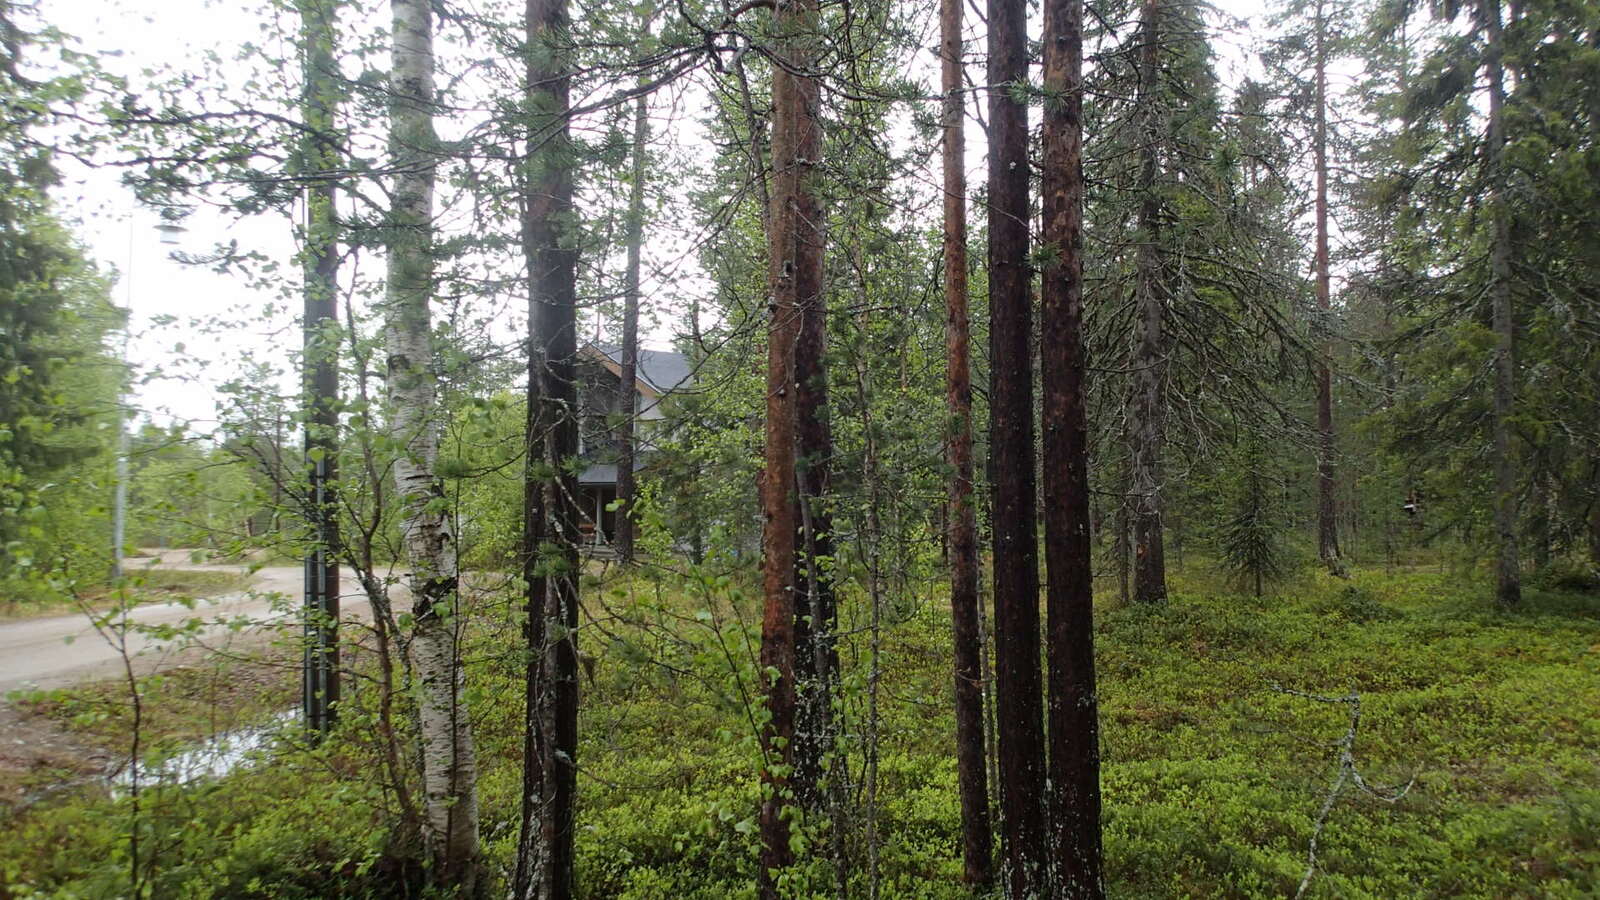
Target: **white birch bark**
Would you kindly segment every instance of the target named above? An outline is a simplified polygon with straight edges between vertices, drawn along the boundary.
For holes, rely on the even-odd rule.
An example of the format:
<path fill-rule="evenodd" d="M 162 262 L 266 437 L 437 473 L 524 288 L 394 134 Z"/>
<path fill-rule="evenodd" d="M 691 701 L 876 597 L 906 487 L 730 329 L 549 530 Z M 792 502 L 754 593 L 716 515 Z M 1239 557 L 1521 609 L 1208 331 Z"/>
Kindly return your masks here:
<path fill-rule="evenodd" d="M 441 482 L 434 472 L 440 433 L 429 305 L 435 280 L 432 251 L 436 137 L 433 126 L 434 84 L 431 10 L 427 0 L 393 0 L 393 64 L 389 154 L 394 168 L 388 249 L 385 330 L 387 358 L 386 385 L 396 445 L 401 448 L 394 471 L 414 617 L 411 653 L 417 677 L 424 795 L 424 838 L 433 863 L 435 880 L 469 889 L 477 869 L 478 827 L 475 755 L 457 647 L 459 629 L 457 559 Z"/>

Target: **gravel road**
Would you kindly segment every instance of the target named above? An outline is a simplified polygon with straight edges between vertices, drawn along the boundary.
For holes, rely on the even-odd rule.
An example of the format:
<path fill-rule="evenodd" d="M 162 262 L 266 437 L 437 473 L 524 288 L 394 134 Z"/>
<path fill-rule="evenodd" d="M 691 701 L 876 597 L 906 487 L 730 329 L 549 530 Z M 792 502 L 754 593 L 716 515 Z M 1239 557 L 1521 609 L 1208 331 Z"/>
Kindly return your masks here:
<path fill-rule="evenodd" d="M 130 622 L 141 625 L 177 625 L 197 618 L 206 622 L 193 641 L 186 639 L 181 647 L 136 631 L 127 635 L 127 647 L 138 673 L 147 674 L 193 659 L 195 655 L 231 647 L 256 646 L 286 628 L 293 628 L 303 582 L 303 570 L 297 566 L 268 566 L 253 572 L 245 589 L 198 601 L 192 608 L 177 602 L 142 605 L 129 612 Z M 122 653 L 98 633 L 85 615 L 77 614 L 0 623 L 0 698 L 16 689 L 57 687 L 77 682 L 116 676 L 122 673 Z M 350 589 L 358 584 L 352 573 L 341 571 L 341 620 L 366 620 L 371 614 L 364 594 Z M 153 565 L 174 568 L 245 573 L 246 566 L 190 563 L 188 550 L 163 552 Z M 236 630 L 226 623 L 248 618 L 250 625 Z M 143 565 L 146 561 L 130 560 L 131 565 Z"/>

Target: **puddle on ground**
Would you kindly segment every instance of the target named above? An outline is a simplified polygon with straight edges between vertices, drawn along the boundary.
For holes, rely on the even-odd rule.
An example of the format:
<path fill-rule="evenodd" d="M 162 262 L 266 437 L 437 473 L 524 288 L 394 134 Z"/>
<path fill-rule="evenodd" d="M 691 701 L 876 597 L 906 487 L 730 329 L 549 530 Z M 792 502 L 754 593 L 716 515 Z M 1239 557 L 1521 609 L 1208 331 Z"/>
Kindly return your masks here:
<path fill-rule="evenodd" d="M 125 795 L 132 789 L 136 775 L 141 789 L 157 785 L 188 785 L 204 780 L 222 777 L 237 769 L 247 767 L 259 761 L 263 751 L 269 749 L 286 726 L 299 721 L 301 711 L 294 709 L 278 713 L 268 724 L 223 733 L 180 751 L 154 765 L 137 761 L 130 765 L 125 764 L 107 779 L 114 797 Z"/>

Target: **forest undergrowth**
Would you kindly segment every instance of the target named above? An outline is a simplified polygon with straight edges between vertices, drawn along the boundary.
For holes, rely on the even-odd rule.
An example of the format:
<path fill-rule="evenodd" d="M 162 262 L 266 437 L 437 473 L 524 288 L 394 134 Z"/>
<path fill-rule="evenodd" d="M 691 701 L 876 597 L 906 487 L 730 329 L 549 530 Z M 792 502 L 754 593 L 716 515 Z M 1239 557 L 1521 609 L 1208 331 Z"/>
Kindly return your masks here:
<path fill-rule="evenodd" d="M 1435 570 L 1356 570 L 1348 581 L 1309 574 L 1261 600 L 1230 591 L 1194 562 L 1176 576 L 1171 602 L 1148 608 L 1102 601 L 1096 615 L 1108 888 L 1113 897 L 1292 897 L 1306 873 L 1308 846 L 1339 770 L 1339 741 L 1350 732 L 1349 705 L 1299 696 L 1360 697 L 1361 722 L 1348 749 L 1372 795 L 1350 786 L 1326 808 L 1308 897 L 1590 897 L 1600 884 L 1600 616 L 1600 596 L 1530 589 L 1523 610 L 1499 612 L 1482 582 Z M 587 587 L 578 848 L 579 893 L 591 898 L 718 898 L 752 896 L 756 856 L 759 597 L 730 579 L 636 575 Z M 136 818 L 128 797 L 91 782 L 15 813 L 0 855 L 0 897 L 110 897 L 126 892 L 130 827 L 149 837 L 141 851 L 152 897 L 421 897 L 414 875 L 396 864 L 396 798 L 373 752 L 372 683 L 361 679 L 348 697 L 341 734 L 315 750 L 286 735 L 263 761 L 219 780 L 145 790 Z M 877 825 L 882 897 L 963 898 L 952 727 L 950 612 L 940 596 L 897 602 L 882 632 Z M 472 632 L 468 700 L 479 730 L 485 851 L 492 875 L 503 878 L 514 857 L 520 779 L 521 661 L 515 620 L 491 596 L 479 599 L 478 620 L 502 623 Z M 867 633 L 859 596 L 848 598 L 841 631 L 847 681 L 841 693 L 844 847 L 851 856 L 850 896 L 866 896 L 864 758 Z M 104 741 L 124 733 L 97 710 L 103 685 L 59 693 L 33 710 Z M 813 823 L 796 831 L 804 852 L 789 884 L 795 896 L 834 896 L 827 827 Z M 193 713 L 153 718 L 155 729 L 192 726 Z M 263 679 L 261 695 L 285 703 L 285 685 Z M 1375 795 L 1408 783 L 1411 789 L 1392 804 Z"/>

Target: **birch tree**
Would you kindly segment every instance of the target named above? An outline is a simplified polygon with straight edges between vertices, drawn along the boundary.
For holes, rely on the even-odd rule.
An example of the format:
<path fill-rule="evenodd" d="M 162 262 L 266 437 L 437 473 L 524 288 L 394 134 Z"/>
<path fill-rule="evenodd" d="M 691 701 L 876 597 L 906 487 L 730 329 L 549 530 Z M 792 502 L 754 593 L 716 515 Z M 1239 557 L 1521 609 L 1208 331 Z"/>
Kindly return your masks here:
<path fill-rule="evenodd" d="M 478 876 L 478 837 L 477 769 L 470 717 L 463 697 L 464 675 L 458 650 L 461 617 L 455 540 L 447 510 L 443 483 L 435 471 L 439 441 L 437 369 L 430 310 L 435 281 L 433 208 L 438 148 L 433 122 L 435 103 L 432 8 L 426 0 L 393 0 L 389 151 L 393 171 L 387 241 L 387 273 L 385 305 L 386 387 L 397 457 L 393 467 L 407 577 L 413 603 L 413 632 L 410 645 L 416 671 L 424 799 L 424 838 L 436 882 L 471 889 Z"/>

